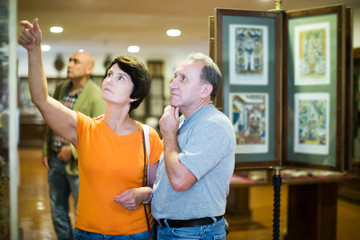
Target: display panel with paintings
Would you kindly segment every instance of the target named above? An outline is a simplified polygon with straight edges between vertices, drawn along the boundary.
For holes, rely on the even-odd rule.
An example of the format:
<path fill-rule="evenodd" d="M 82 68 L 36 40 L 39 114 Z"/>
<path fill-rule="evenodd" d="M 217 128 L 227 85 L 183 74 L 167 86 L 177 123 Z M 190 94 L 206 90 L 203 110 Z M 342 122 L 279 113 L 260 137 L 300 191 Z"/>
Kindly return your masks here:
<path fill-rule="evenodd" d="M 285 165 L 308 167 L 315 167 L 332 170 L 342 170 L 345 153 L 344 139 L 346 134 L 344 130 L 346 124 L 345 119 L 346 108 L 345 101 L 344 87 L 345 79 L 345 66 L 344 61 L 346 54 L 344 46 L 345 40 L 345 27 L 344 23 L 345 9 L 343 5 L 295 11 L 288 11 L 285 18 L 286 30 L 284 37 L 287 44 L 286 55 L 287 69 L 284 84 L 284 96 L 285 100 L 284 117 L 284 140 L 283 157 Z"/>
<path fill-rule="evenodd" d="M 348 41 L 351 21 L 345 20 L 349 16 L 344 5 L 337 5 L 310 9 L 290 11 L 249 11 L 230 9 L 215 9 L 215 16 L 209 18 L 210 32 L 210 54 L 221 69 L 223 76 L 223 81 L 215 103 L 229 118 L 233 125 L 236 138 L 236 167 L 257 167 L 280 166 L 311 167 L 329 170 L 344 170 L 345 158 L 350 156 L 345 143 L 349 133 L 345 130 L 352 120 L 344 115 L 351 110 L 349 95 L 345 97 L 345 84 L 350 84 L 345 73 L 351 71 L 351 64 L 345 64 L 351 48 Z"/>
<path fill-rule="evenodd" d="M 236 166 L 260 166 L 279 165 L 280 157 L 280 131 L 280 119 L 281 103 L 280 99 L 281 79 L 281 47 L 279 39 L 282 27 L 282 12 L 263 12 L 221 9 L 216 9 L 215 26 L 216 57 L 215 61 L 219 66 L 223 75 L 223 83 L 218 95 L 216 103 L 230 119 L 233 125 L 237 140 L 236 151 Z"/>

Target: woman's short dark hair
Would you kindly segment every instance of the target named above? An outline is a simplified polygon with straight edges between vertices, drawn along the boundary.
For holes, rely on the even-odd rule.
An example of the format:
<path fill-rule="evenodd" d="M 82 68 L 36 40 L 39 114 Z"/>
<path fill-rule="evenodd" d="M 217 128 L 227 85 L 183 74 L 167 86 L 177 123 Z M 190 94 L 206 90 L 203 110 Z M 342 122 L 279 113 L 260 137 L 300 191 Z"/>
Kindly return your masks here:
<path fill-rule="evenodd" d="M 151 78 L 147 68 L 145 64 L 135 57 L 127 55 L 123 56 L 116 57 L 106 68 L 105 78 L 109 69 L 116 63 L 120 69 L 125 72 L 130 76 L 132 81 L 134 85 L 132 92 L 130 95 L 130 99 L 138 99 L 135 101 L 130 103 L 130 108 L 129 113 L 134 109 L 136 109 L 147 95 L 149 91 L 151 83 Z"/>

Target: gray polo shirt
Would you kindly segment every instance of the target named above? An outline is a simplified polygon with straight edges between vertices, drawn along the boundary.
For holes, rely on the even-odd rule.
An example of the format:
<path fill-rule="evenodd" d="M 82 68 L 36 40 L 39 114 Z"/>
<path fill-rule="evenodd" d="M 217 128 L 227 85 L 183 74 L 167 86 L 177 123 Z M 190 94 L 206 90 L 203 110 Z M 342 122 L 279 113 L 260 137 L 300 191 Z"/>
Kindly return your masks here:
<path fill-rule="evenodd" d="M 225 214 L 226 202 L 226 198 L 229 192 L 229 184 L 234 170 L 235 154 L 235 137 L 234 130 L 228 118 L 223 113 L 216 109 L 214 105 L 209 104 L 202 107 L 192 114 L 189 119 L 181 123 L 178 133 L 178 143 L 181 151 L 178 155 L 179 160 L 196 176 L 197 180 L 188 190 L 180 192 L 173 190 L 169 181 L 165 168 L 163 155 L 161 156 L 154 186 L 154 193 L 151 206 L 152 214 L 156 219 L 193 219 L 207 217 L 219 216 Z"/>

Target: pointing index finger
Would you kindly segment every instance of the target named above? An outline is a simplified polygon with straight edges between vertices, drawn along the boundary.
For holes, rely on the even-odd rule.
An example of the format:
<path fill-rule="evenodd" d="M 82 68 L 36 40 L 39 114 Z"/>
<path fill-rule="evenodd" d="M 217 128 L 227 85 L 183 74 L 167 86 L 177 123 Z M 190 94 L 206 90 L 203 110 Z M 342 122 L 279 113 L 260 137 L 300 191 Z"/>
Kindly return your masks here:
<path fill-rule="evenodd" d="M 29 21 L 25 20 L 21 21 L 20 20 L 20 25 L 26 28 L 32 28 L 33 26 Z"/>

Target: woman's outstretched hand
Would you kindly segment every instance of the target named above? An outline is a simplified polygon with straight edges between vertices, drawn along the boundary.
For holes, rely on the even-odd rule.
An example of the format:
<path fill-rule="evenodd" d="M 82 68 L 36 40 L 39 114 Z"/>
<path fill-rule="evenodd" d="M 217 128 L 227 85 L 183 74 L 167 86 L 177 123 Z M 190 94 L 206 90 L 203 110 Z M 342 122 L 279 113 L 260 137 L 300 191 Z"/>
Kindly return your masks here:
<path fill-rule="evenodd" d="M 29 51 L 33 50 L 38 47 L 41 47 L 41 40 L 42 36 L 40 28 L 38 24 L 38 20 L 39 19 L 35 18 L 32 23 L 26 20 L 20 21 L 20 25 L 24 27 L 24 28 L 19 37 L 18 42 L 19 44 Z"/>

